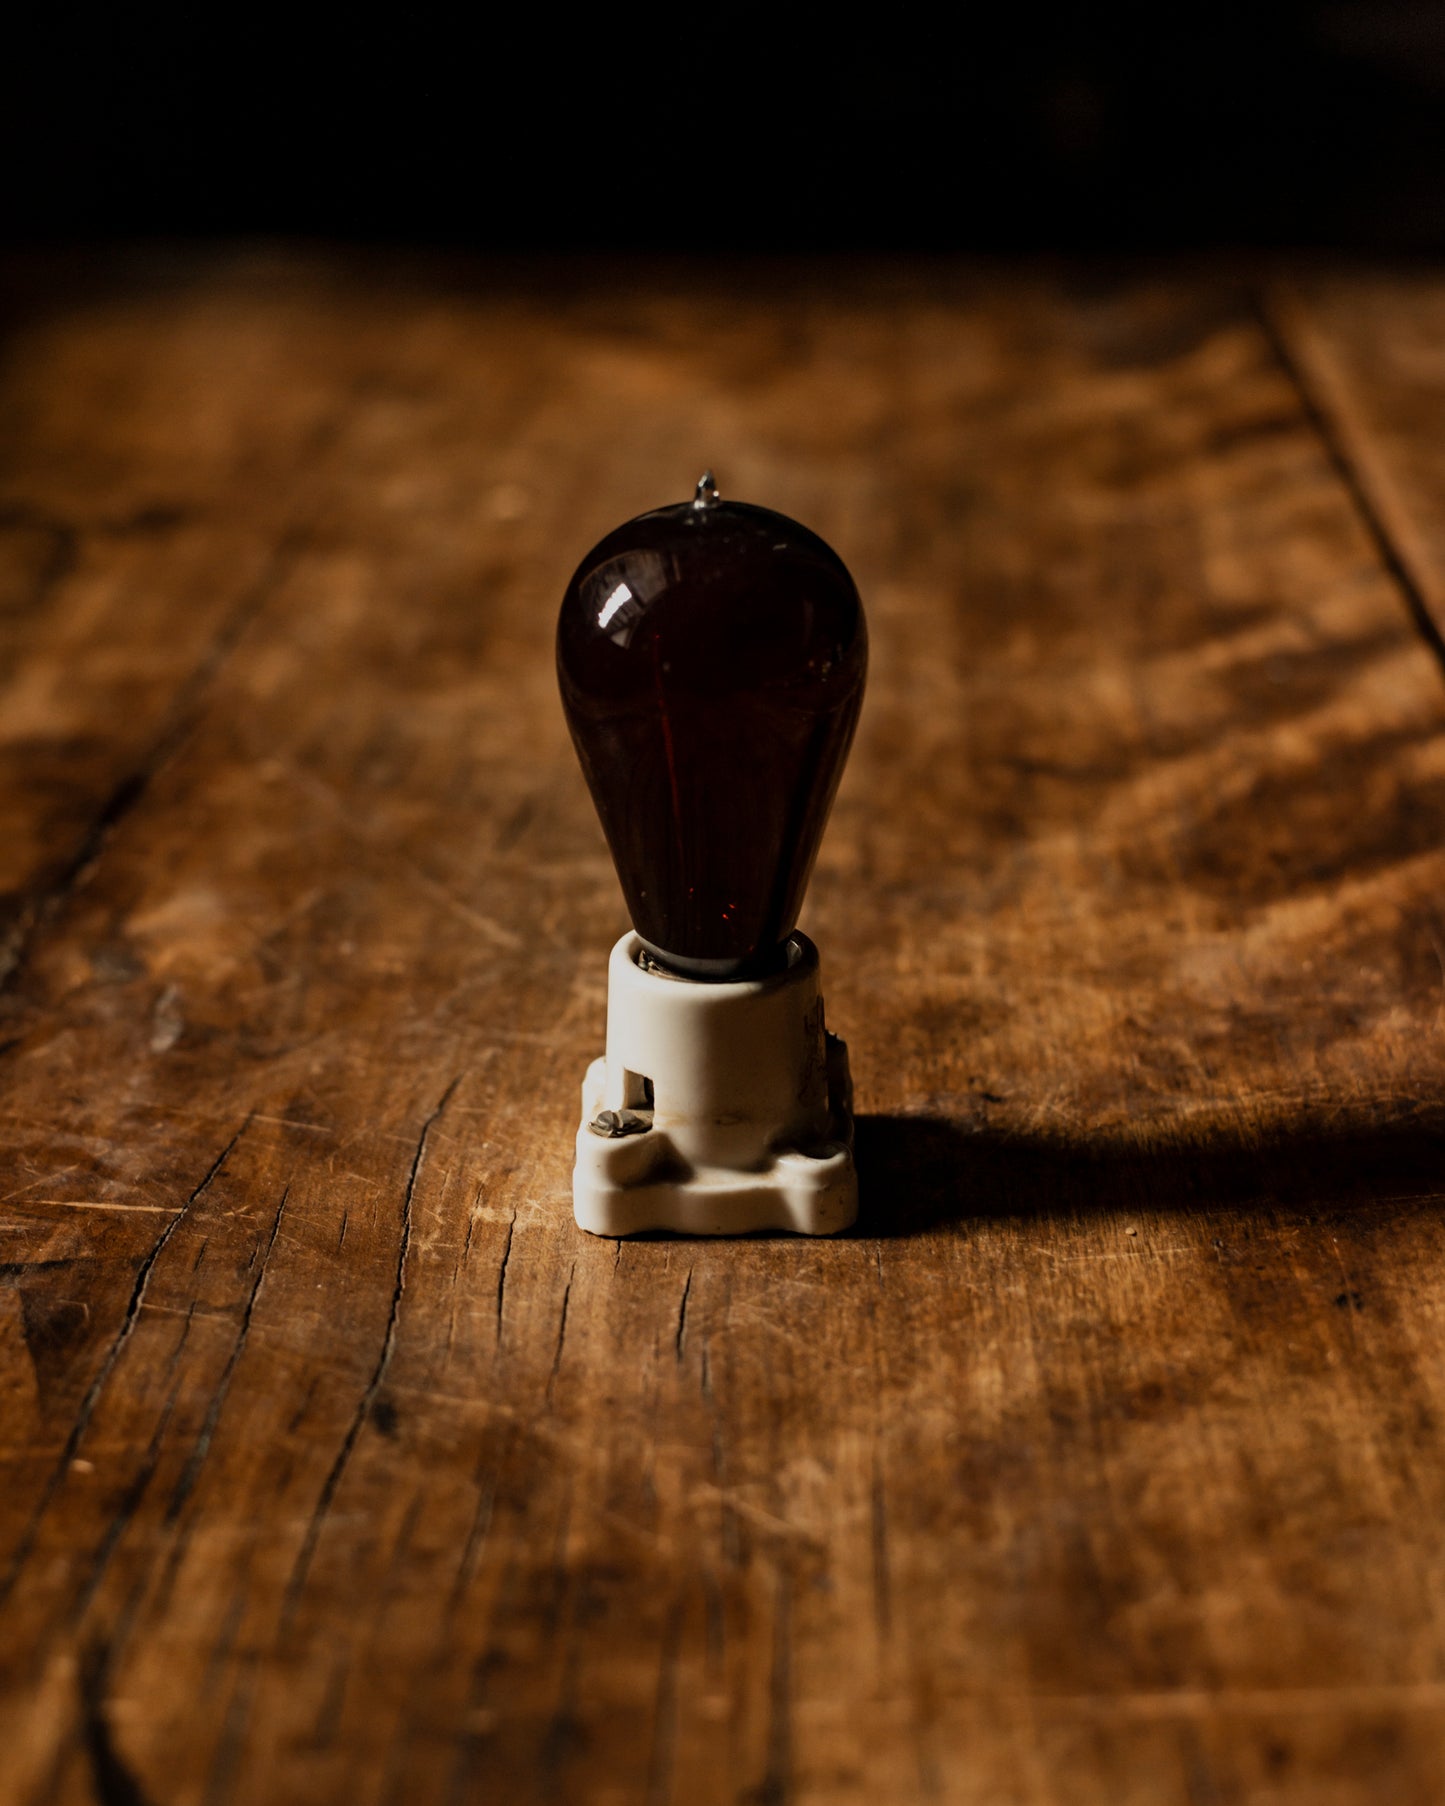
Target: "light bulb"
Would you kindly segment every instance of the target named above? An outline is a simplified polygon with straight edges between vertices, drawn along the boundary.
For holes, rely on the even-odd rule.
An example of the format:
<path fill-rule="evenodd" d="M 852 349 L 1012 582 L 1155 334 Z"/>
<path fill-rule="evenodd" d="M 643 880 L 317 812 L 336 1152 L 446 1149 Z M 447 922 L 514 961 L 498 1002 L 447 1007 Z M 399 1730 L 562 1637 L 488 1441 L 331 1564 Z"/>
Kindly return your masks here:
<path fill-rule="evenodd" d="M 579 1223 L 612 1234 L 646 1226 L 720 1231 L 769 1226 L 832 1230 L 855 1205 L 842 1045 L 824 1037 L 815 949 L 794 927 L 861 707 L 867 660 L 866 627 L 857 589 L 838 555 L 806 527 L 766 508 L 724 501 L 708 472 L 692 501 L 648 512 L 614 530 L 581 561 L 562 602 L 556 645 L 559 681 L 566 718 L 616 865 L 635 932 L 614 949 L 609 992 L 608 1056 L 589 1071 L 573 1192 Z"/>
<path fill-rule="evenodd" d="M 567 720 L 610 847 L 634 927 L 651 956 L 669 969 L 692 976 L 721 979 L 765 971 L 794 927 L 861 705 L 867 658 L 866 628 L 856 588 L 840 558 L 810 530 L 768 509 L 720 500 L 709 472 L 692 502 L 646 513 L 612 532 L 583 560 L 565 594 L 558 630 L 558 671 Z"/>

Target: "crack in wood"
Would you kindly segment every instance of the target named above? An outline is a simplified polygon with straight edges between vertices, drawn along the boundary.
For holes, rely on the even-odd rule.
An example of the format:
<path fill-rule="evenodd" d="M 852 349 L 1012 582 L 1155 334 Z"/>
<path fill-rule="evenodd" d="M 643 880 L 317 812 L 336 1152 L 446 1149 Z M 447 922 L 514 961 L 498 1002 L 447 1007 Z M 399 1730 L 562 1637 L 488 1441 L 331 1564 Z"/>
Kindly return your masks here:
<path fill-rule="evenodd" d="M 181 1222 L 214 1181 L 251 1122 L 249 1113 L 180 1209 L 176 1211 L 140 1265 L 119 1329 L 84 1397 L 55 1466 L 50 1475 L 0 1583 L 0 1606 L 9 1598 L 34 1545 L 41 1521 L 64 1479 L 86 1433 L 100 1397 L 133 1332 L 154 1268 Z"/>
<path fill-rule="evenodd" d="M 538 1768 L 543 1781 L 544 1797 L 553 1793 L 556 1779 L 570 1758 L 580 1753 L 584 1745 L 585 1734 L 578 1710 L 577 1674 L 582 1654 L 577 1639 L 573 1635 L 567 1639 L 556 1701 L 546 1723 L 538 1752 Z"/>
<path fill-rule="evenodd" d="M 675 1358 L 680 1365 L 684 1357 L 688 1306 L 694 1269 L 689 1266 L 681 1298 L 674 1341 Z"/>
<path fill-rule="evenodd" d="M 296 1409 L 288 1421 L 286 1427 L 286 1434 L 290 1436 L 294 1435 L 304 1420 L 314 1397 L 321 1375 L 313 1373 L 308 1379 L 303 1395 Z"/>
<path fill-rule="evenodd" d="M 503 1330 L 503 1321 L 505 1294 L 509 1262 L 511 1257 L 516 1218 L 514 1212 L 508 1224 L 504 1246 L 498 1272 L 495 1302 L 495 1346 L 500 1346 Z"/>
<path fill-rule="evenodd" d="M 148 1797 L 116 1747 L 105 1703 L 112 1656 L 109 1646 L 98 1645 L 91 1648 L 82 1659 L 79 1670 L 80 1731 L 98 1806 L 148 1806 Z"/>
<path fill-rule="evenodd" d="M 165 1376 L 168 1380 L 174 1376 L 188 1341 L 197 1310 L 199 1301 L 193 1298 L 186 1307 L 185 1318 L 180 1334 L 168 1359 L 165 1371 Z M 154 1307 L 161 1311 L 168 1307 Z"/>
<path fill-rule="evenodd" d="M 283 1191 L 242 1316 L 237 1336 L 199 1430 L 190 1455 L 169 1499 L 163 1521 L 166 1526 L 174 1524 L 192 1493 L 206 1460 L 236 1371 L 245 1349 L 257 1303 L 264 1285 L 290 1193 L 289 1183 Z M 166 1597 L 188 1539 L 182 1536 L 173 1551 L 162 1586 L 162 1598 Z"/>
<path fill-rule="evenodd" d="M 380 1391 L 393 1356 L 411 1238 L 413 1201 L 430 1134 L 465 1076 L 465 1072 L 453 1079 L 421 1127 L 403 1196 L 398 1254 L 391 1298 L 380 1353 L 356 1407 L 332 1465 L 324 1481 L 286 1587 L 280 1617 L 283 1631 L 292 1623 L 327 1516 L 363 1426 Z"/>
<path fill-rule="evenodd" d="M 453 1278 L 456 1278 L 461 1267 L 466 1264 L 470 1254 L 477 1219 L 476 1210 L 483 1194 L 480 1187 L 472 1205 L 469 1209 L 463 1247 L 459 1259 L 454 1268 Z"/>
<path fill-rule="evenodd" d="M 447 1617 L 449 1622 L 470 1585 L 493 1519 L 498 1487 L 498 1476 L 494 1471 L 488 1485 L 481 1489 L 467 1532 L 448 1600 Z"/>
<path fill-rule="evenodd" d="M 185 1469 L 169 1501 L 162 1522 L 167 1528 L 175 1522 L 206 1458 L 219 1416 L 244 1347 L 289 1195 L 289 1184 L 283 1192 L 243 1315 L 239 1333 Z M 113 1553 L 144 1496 L 158 1465 L 165 1435 L 181 1384 L 178 1377 L 166 1400 L 143 1463 L 112 1516 L 87 1582 L 70 1615 L 72 1626 L 81 1622 L 93 1601 Z M 128 1640 L 130 1629 L 146 1589 L 149 1572 L 142 1570 L 117 1616 L 107 1644 L 111 1663 Z M 155 1609 L 164 1609 L 190 1537 L 185 1530 L 173 1545 L 156 1593 Z M 177 1347 L 167 1367 L 168 1376 L 175 1375 L 194 1312 L 194 1300 Z"/>
<path fill-rule="evenodd" d="M 168 1393 L 141 1463 L 109 1517 L 104 1534 L 92 1560 L 90 1571 L 68 1614 L 68 1624 L 72 1630 L 81 1623 L 94 1600 L 116 1547 L 133 1519 L 155 1473 L 180 1386 L 178 1379 Z M 121 1629 L 111 1637 L 111 1650 L 118 1648 L 136 1600 L 134 1594 L 121 1618 Z"/>

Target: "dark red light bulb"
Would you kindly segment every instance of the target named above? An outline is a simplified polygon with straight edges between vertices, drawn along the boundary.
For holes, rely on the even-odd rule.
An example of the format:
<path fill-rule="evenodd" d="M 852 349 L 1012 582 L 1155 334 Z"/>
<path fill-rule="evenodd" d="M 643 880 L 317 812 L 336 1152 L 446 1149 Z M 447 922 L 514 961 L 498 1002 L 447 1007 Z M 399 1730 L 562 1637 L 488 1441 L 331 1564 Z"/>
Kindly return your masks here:
<path fill-rule="evenodd" d="M 613 531 L 583 559 L 562 600 L 557 645 L 559 681 L 568 724 L 608 840 L 636 933 L 658 962 L 688 977 L 724 979 L 766 971 L 794 926 L 858 717 L 866 672 L 867 632 L 857 589 L 838 555 L 807 528 L 769 509 L 720 500 L 709 473 L 692 502 L 648 512 Z"/>

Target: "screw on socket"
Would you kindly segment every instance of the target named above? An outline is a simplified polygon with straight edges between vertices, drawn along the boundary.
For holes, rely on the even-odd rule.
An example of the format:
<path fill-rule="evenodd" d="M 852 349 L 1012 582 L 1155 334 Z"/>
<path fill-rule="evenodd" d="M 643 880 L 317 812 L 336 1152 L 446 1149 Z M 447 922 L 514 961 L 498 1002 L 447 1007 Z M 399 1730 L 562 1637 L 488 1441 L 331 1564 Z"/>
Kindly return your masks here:
<path fill-rule="evenodd" d="M 604 1110 L 588 1125 L 591 1132 L 605 1138 L 618 1138 L 647 1131 L 653 1126 L 650 1119 L 634 1111 L 625 1109 L 621 1111 Z"/>

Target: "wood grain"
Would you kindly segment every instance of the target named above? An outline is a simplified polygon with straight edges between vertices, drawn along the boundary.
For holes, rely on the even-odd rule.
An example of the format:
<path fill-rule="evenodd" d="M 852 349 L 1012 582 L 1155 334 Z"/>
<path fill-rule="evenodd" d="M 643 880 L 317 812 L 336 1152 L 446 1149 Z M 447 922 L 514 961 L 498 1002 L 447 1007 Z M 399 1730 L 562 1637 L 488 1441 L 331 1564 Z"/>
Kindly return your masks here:
<path fill-rule="evenodd" d="M 1433 1802 L 1445 1746 L 1445 1360 L 1441 1351 L 1445 758 L 1443 678 L 1279 317 L 1227 280 L 938 270 L 475 270 L 242 253 L 34 286 L 3 376 L 5 855 L 13 903 L 3 1040 L 3 1799 L 19 1802 L 1013 1802 Z M 795 513 L 838 545 L 870 607 L 872 687 L 807 914 L 858 1080 L 865 1221 L 839 1242 L 594 1242 L 571 1227 L 567 1175 L 578 1080 L 601 1042 L 606 950 L 623 925 L 616 885 L 561 724 L 550 663 L 556 600 L 579 553 L 628 513 L 682 494 L 708 462 L 729 492 Z"/>

